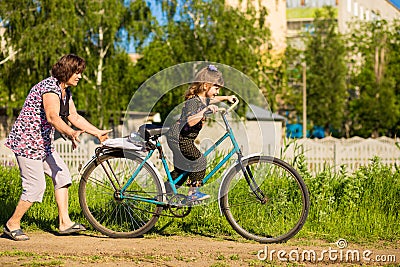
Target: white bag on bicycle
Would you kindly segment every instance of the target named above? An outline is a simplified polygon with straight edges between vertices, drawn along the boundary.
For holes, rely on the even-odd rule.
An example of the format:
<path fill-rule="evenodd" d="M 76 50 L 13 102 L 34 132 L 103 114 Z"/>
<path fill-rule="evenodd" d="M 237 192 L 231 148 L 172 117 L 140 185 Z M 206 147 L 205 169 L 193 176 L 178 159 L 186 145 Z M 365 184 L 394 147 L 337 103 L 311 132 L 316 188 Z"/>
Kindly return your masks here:
<path fill-rule="evenodd" d="M 145 141 L 138 133 L 134 132 L 132 132 L 128 137 L 118 138 L 109 139 L 105 140 L 102 144 L 109 147 L 126 149 L 131 150 L 135 150 L 139 151 L 144 150 L 145 146 Z"/>

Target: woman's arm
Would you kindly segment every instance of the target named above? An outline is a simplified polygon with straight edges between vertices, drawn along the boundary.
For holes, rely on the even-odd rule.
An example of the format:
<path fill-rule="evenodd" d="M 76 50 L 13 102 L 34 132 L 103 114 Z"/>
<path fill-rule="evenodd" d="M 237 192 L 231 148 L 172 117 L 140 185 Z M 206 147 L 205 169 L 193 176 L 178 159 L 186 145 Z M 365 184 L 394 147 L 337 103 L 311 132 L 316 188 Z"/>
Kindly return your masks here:
<path fill-rule="evenodd" d="M 76 148 L 77 144 L 76 142 L 80 142 L 79 135 L 85 131 L 76 131 L 70 127 L 63 121 L 59 115 L 60 109 L 60 100 L 57 94 L 53 93 L 45 93 L 42 97 L 43 101 L 43 105 L 45 112 L 47 121 L 58 131 L 62 134 L 68 137 L 72 142 L 73 148 Z"/>
<path fill-rule="evenodd" d="M 85 118 L 78 114 L 74 103 L 72 99 L 72 97 L 69 102 L 69 111 L 70 115 L 68 116 L 68 120 L 76 127 L 96 137 L 102 142 L 109 138 L 107 134 L 113 130 L 101 130 L 96 127 L 89 122 Z"/>

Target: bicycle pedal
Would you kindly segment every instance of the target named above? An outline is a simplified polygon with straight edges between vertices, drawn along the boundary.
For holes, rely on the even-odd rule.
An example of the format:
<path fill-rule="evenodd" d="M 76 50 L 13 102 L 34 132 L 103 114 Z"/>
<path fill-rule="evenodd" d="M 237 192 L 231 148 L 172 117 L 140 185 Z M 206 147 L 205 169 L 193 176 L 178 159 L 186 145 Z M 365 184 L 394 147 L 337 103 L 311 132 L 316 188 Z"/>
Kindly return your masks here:
<path fill-rule="evenodd" d="M 190 201 L 185 204 L 188 206 L 194 206 L 199 205 L 203 203 L 203 201 L 196 200 L 194 201 Z"/>

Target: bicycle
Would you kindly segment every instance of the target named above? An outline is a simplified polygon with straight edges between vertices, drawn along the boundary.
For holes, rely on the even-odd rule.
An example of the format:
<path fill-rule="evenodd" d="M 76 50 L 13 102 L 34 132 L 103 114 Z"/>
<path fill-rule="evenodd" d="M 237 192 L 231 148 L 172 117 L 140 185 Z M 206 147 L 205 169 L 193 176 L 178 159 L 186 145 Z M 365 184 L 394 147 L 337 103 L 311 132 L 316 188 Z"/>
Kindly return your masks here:
<path fill-rule="evenodd" d="M 79 186 L 79 200 L 84 216 L 96 230 L 107 236 L 117 238 L 124 238 L 141 236 L 153 228 L 160 216 L 184 217 L 189 214 L 193 205 L 186 202 L 187 196 L 178 193 L 177 183 L 185 177 L 185 172 L 173 180 L 159 139 L 169 129 L 164 127 L 146 124 L 139 128 L 140 135 L 143 139 L 143 151 L 134 150 L 105 146 L 97 147 L 94 157 L 84 166 Z M 282 160 L 274 157 L 257 154 L 243 156 L 227 118 L 227 114 L 235 108 L 239 101 L 237 101 L 227 109 L 220 112 L 226 128 L 225 134 L 204 153 L 205 158 L 220 145 L 224 140 L 229 139 L 233 147 L 215 167 L 207 173 L 203 180 L 204 185 L 212 176 L 236 154 L 237 158 L 235 162 L 225 170 L 219 187 L 218 200 L 220 210 L 234 230 L 243 237 L 263 243 L 275 243 L 287 241 L 301 230 L 306 220 L 309 211 L 310 203 L 308 190 L 302 178 L 294 168 Z M 149 158 L 157 151 L 168 179 L 164 181 L 160 173 Z M 168 210 L 172 215 L 163 214 L 163 210 Z M 167 193 L 166 186 L 170 187 Z"/>

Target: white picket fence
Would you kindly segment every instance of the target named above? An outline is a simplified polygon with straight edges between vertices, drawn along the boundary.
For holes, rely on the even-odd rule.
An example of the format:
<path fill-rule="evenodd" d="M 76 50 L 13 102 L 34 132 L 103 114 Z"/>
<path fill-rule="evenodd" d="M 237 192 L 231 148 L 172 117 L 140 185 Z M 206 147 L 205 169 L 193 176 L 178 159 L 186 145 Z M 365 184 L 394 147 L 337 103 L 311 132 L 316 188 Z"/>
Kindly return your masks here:
<path fill-rule="evenodd" d="M 355 137 L 348 139 L 338 139 L 329 137 L 321 139 L 299 139 L 290 141 L 286 140 L 286 150 L 282 156 L 289 162 L 293 160 L 296 155 L 304 154 L 309 170 L 314 173 L 322 170 L 328 166 L 337 170 L 344 165 L 349 172 L 355 171 L 361 166 L 368 165 L 374 157 L 379 157 L 381 163 L 387 165 L 400 165 L 400 148 L 398 145 L 398 140 L 385 137 L 381 137 L 376 139 Z"/>
<path fill-rule="evenodd" d="M 65 162 L 69 166 L 71 174 L 75 180 L 79 178 L 79 170 L 94 154 L 95 148 L 99 146 L 91 140 L 86 141 L 82 140 L 82 141 L 75 150 L 72 150 L 71 142 L 61 139 L 55 140 L 55 148 Z M 14 154 L 11 150 L 4 146 L 5 140 L 0 140 L 0 164 L 4 166 L 15 166 L 16 162 Z"/>
<path fill-rule="evenodd" d="M 314 173 L 318 172 L 329 166 L 337 170 L 344 164 L 348 172 L 356 171 L 360 166 L 368 165 L 373 157 L 379 157 L 381 162 L 385 164 L 394 166 L 396 164 L 400 166 L 400 148 L 396 145 L 398 140 L 385 137 L 381 137 L 376 139 L 365 139 L 357 137 L 346 139 L 339 139 L 329 137 L 322 139 L 307 139 L 285 140 L 281 150 L 283 153 L 279 156 L 288 162 L 292 162 L 295 157 L 304 153 L 309 170 Z M 70 142 L 60 139 L 54 142 L 56 149 L 70 168 L 73 178 L 79 179 L 79 170 L 94 154 L 95 148 L 99 146 L 90 140 L 81 142 L 76 150 L 72 150 Z M 16 164 L 14 155 L 11 150 L 4 146 L 5 139 L 0 142 L 0 165 L 13 166 Z M 155 162 L 157 167 L 160 165 Z"/>

